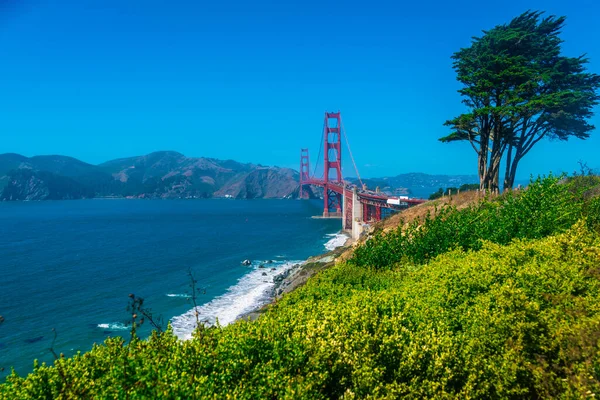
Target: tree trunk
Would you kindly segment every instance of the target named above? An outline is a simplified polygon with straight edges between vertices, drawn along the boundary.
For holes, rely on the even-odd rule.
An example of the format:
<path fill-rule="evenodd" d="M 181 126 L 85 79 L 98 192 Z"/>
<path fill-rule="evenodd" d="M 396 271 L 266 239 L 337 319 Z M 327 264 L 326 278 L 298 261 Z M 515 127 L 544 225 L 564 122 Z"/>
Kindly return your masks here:
<path fill-rule="evenodd" d="M 495 154 L 491 157 L 490 162 L 490 166 L 488 170 L 489 171 L 488 176 L 489 182 L 488 186 L 493 192 L 499 188 L 499 170 L 502 154 L 501 150 L 496 149 Z"/>
<path fill-rule="evenodd" d="M 483 141 L 483 137 L 482 139 L 478 155 L 478 172 L 480 184 L 480 190 L 483 190 L 487 188 L 487 172 L 488 150 L 488 143 Z"/>
<path fill-rule="evenodd" d="M 508 150 L 506 160 L 506 166 L 503 186 L 503 190 L 506 191 L 513 188 L 514 182 L 514 176 L 512 180 L 510 179 L 511 175 L 512 153 L 513 147 L 511 143 L 508 147 Z"/>
<path fill-rule="evenodd" d="M 498 166 L 495 167 L 494 173 L 492 177 L 492 181 L 491 183 L 492 189 L 493 191 L 497 191 L 499 188 L 499 163 Z"/>
<path fill-rule="evenodd" d="M 479 154 L 478 155 L 478 161 L 479 165 L 478 169 L 478 173 L 480 185 L 480 190 L 484 190 L 486 187 L 486 181 L 487 171 L 486 169 L 487 165 L 487 161 L 481 153 Z"/>
<path fill-rule="evenodd" d="M 510 172 L 507 179 L 505 176 L 505 180 L 506 180 L 508 179 L 508 183 L 512 189 L 513 185 L 514 186 L 515 177 L 518 164 L 521 158 L 521 156 L 518 151 L 517 151 L 510 167 Z"/>
<path fill-rule="evenodd" d="M 499 132 L 500 132 L 501 128 L 497 120 L 493 131 L 492 142 L 492 146 L 491 153 L 489 159 L 489 165 L 487 169 L 486 184 L 487 188 L 494 192 L 497 188 L 498 190 L 499 172 L 499 166 L 501 161 L 502 153 L 502 143 Z"/>

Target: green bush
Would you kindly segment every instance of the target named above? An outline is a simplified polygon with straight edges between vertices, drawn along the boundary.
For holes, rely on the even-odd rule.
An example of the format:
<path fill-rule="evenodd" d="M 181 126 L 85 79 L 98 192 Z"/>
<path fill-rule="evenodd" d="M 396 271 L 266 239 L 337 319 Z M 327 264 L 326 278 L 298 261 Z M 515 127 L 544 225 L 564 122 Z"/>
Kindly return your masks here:
<path fill-rule="evenodd" d="M 585 214 L 587 217 L 588 226 L 592 229 L 594 229 L 598 232 L 600 232 L 600 197 L 595 197 L 585 204 Z"/>
<path fill-rule="evenodd" d="M 480 248 L 482 239 L 505 245 L 514 239 L 535 239 L 565 231 L 586 213 L 598 211 L 592 206 L 585 205 L 591 200 L 585 200 L 583 193 L 600 186 L 594 181 L 584 182 L 580 179 L 574 179 L 568 183 L 563 183 L 560 177 L 550 177 L 533 181 L 526 190 L 508 192 L 492 200 L 486 200 L 462 210 L 456 210 L 455 206 L 447 205 L 441 207 L 425 217 L 424 221 L 415 221 L 406 228 L 400 227 L 396 230 L 385 234 L 379 233 L 355 250 L 351 262 L 358 266 L 373 266 L 379 268 L 389 268 L 398 263 L 424 264 L 438 255 L 457 247 L 476 250 Z"/>

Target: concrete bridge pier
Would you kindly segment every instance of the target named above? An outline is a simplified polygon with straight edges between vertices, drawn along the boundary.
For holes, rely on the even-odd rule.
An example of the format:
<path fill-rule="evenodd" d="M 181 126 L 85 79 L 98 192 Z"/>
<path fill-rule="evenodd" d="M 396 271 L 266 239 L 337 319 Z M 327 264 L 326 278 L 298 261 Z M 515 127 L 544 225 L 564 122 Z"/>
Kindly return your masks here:
<path fill-rule="evenodd" d="M 348 194 L 348 190 L 344 190 L 343 207 L 343 215 L 342 219 L 344 226 L 344 230 L 351 233 L 351 238 L 355 240 L 359 238 L 363 231 L 364 222 L 363 219 L 363 204 L 359 200 L 356 187 L 354 187 L 351 192 L 350 199 L 347 198 Z M 350 227 L 345 221 L 351 221 Z M 348 218 L 348 213 L 350 213 L 351 218 Z"/>

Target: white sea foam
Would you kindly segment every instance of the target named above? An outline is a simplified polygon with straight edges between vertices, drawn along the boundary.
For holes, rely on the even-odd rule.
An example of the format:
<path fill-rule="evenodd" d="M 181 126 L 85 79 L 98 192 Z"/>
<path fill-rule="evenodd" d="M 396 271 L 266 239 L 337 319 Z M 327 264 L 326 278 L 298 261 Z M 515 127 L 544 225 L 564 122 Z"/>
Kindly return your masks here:
<path fill-rule="evenodd" d="M 176 294 L 170 293 L 165 295 L 169 297 L 184 298 L 190 298 L 191 296 L 187 294 Z"/>
<path fill-rule="evenodd" d="M 128 330 L 129 328 L 125 325 L 122 323 L 117 323 L 102 323 L 97 325 L 99 329 L 100 328 L 102 329 L 117 330 Z"/>
<path fill-rule="evenodd" d="M 203 305 L 196 307 L 199 314 L 199 320 L 211 325 L 216 324 L 217 319 L 221 326 L 228 325 L 244 314 L 252 311 L 269 302 L 272 291 L 275 285 L 273 277 L 290 269 L 300 261 L 269 264 L 264 268 L 258 268 L 259 264 L 253 264 L 253 270 L 239 279 L 237 283 L 229 288 L 224 294 Z M 175 335 L 184 340 L 190 339 L 196 324 L 194 309 L 179 316 L 174 317 L 171 322 Z"/>
<path fill-rule="evenodd" d="M 334 250 L 335 249 L 344 245 L 348 238 L 348 236 L 340 233 L 336 233 L 338 234 L 329 234 L 325 236 L 330 237 L 332 238 L 324 244 L 325 248 L 330 251 Z"/>
<path fill-rule="evenodd" d="M 271 300 L 272 291 L 275 285 L 274 277 L 290 269 L 295 265 L 303 262 L 297 261 L 278 261 L 264 265 L 264 268 L 259 268 L 261 261 L 254 261 L 250 272 L 239 279 L 236 284 L 227 289 L 226 293 L 213 299 L 212 301 L 197 307 L 199 320 L 209 325 L 214 325 L 217 321 L 222 326 L 228 325 L 243 315 L 257 309 Z M 181 315 L 175 317 L 170 321 L 175 335 L 184 340 L 190 339 L 196 324 L 196 318 L 194 308 Z M 345 244 L 349 236 L 339 233 L 327 235 L 329 239 L 324 245 L 326 249 L 330 251 Z M 171 297 L 189 297 L 186 295 L 166 294 Z M 278 255 L 274 257 L 283 259 L 284 255 Z"/>

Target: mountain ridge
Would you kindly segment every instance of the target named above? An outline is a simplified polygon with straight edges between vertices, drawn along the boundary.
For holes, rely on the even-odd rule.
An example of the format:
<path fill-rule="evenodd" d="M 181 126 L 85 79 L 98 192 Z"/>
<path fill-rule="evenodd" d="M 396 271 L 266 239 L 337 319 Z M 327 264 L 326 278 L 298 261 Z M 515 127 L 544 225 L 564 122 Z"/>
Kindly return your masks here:
<path fill-rule="evenodd" d="M 298 188 L 298 173 L 290 168 L 271 167 L 234 161 L 200 157 L 187 157 L 175 151 L 159 151 L 140 156 L 121 158 L 107 161 L 97 165 L 89 164 L 69 156 L 51 155 L 27 157 L 14 153 L 0 154 L 0 200 L 25 200 L 70 199 L 97 197 L 158 198 L 199 198 L 220 197 L 249 199 L 250 198 L 278 198 L 293 197 Z"/>

